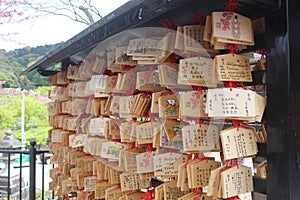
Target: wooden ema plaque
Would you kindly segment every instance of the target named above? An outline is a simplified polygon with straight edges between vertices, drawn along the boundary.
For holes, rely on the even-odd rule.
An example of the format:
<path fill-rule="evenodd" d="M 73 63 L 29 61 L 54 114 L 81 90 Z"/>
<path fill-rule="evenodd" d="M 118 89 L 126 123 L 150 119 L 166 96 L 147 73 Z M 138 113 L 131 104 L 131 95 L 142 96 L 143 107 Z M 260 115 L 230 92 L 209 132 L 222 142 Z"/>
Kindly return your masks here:
<path fill-rule="evenodd" d="M 216 87 L 216 80 L 217 82 L 214 64 L 214 62 L 211 58 L 199 57 L 195 57 L 191 58 L 181 59 L 180 61 L 178 73 L 178 83 L 180 84 L 187 85 L 191 85 L 207 87 Z"/>
<path fill-rule="evenodd" d="M 180 188 L 177 187 L 177 181 L 175 180 L 173 180 L 169 182 L 166 182 L 163 184 L 164 196 L 163 200 L 177 199 L 182 196 L 188 193 L 188 191 L 181 191 Z"/>
<path fill-rule="evenodd" d="M 169 94 L 171 95 L 166 95 L 160 96 L 158 100 L 159 104 L 159 117 L 163 118 L 172 119 L 177 119 L 179 115 L 179 100 L 175 94 Z"/>
<path fill-rule="evenodd" d="M 164 154 L 159 154 L 154 156 L 154 175 L 157 176 L 164 176 L 162 175 L 169 176 L 176 176 L 178 173 L 178 166 L 183 163 L 185 163 L 187 159 L 187 155 L 176 153 L 162 153 Z"/>
<path fill-rule="evenodd" d="M 248 193 L 253 191 L 253 181 L 251 168 L 243 166 L 236 167 L 234 166 L 222 172 L 221 173 L 221 181 L 223 193 L 223 198 L 228 198 L 241 194 Z"/>
<path fill-rule="evenodd" d="M 181 117 L 200 118 L 208 118 L 208 116 L 205 112 L 206 106 L 206 97 L 207 93 L 205 92 L 200 93 L 196 91 L 189 91 L 185 92 L 180 92 L 180 101 Z"/>
<path fill-rule="evenodd" d="M 218 127 L 212 124 L 203 124 L 201 125 L 191 125 L 183 126 L 182 131 L 183 146 L 183 150 L 186 152 L 204 152 L 217 151 L 221 151 L 221 148 L 219 135 L 219 131 Z"/>
<path fill-rule="evenodd" d="M 217 55 L 215 58 L 215 65 L 216 65 L 218 81 L 225 81 L 244 82 L 252 82 L 252 76 L 250 68 L 250 63 L 249 58 L 235 54 L 235 55 L 230 54 L 227 54 L 223 55 Z"/>
<path fill-rule="evenodd" d="M 141 153 L 137 155 L 136 155 L 137 173 L 142 174 L 140 173 L 145 173 L 154 172 L 154 153 L 152 152 L 143 152 L 145 153 Z"/>
<path fill-rule="evenodd" d="M 253 30 L 252 26 L 251 19 L 236 13 L 226 12 L 212 12 L 212 37 L 215 38 L 215 42 L 217 42 L 235 44 L 250 45 L 254 45 L 254 39 Z"/>
<path fill-rule="evenodd" d="M 139 178 L 139 174 L 127 173 L 126 174 L 125 172 L 120 175 L 121 187 L 121 191 L 131 191 L 136 189 L 140 189 Z"/>
<path fill-rule="evenodd" d="M 209 89 L 207 94 L 207 98 L 206 111 L 209 117 L 224 118 L 255 118 L 256 114 L 255 97 L 255 92 L 249 90 L 245 90 L 236 88 L 221 88 L 217 89 Z"/>
<path fill-rule="evenodd" d="M 237 158 L 247 157 L 251 156 L 256 155 L 258 150 L 257 148 L 257 144 L 255 138 L 255 128 L 246 127 L 241 126 L 239 129 L 232 127 L 229 128 L 221 131 L 221 138 L 223 150 L 224 158 L 226 160 Z"/>
<path fill-rule="evenodd" d="M 195 188 L 204 187 L 209 185 L 210 172 L 215 169 L 219 167 L 220 167 L 221 164 L 218 162 L 213 161 L 209 160 L 206 161 L 206 160 L 201 161 L 197 159 L 189 163 L 188 162 L 187 168 L 188 180 L 189 188 Z"/>

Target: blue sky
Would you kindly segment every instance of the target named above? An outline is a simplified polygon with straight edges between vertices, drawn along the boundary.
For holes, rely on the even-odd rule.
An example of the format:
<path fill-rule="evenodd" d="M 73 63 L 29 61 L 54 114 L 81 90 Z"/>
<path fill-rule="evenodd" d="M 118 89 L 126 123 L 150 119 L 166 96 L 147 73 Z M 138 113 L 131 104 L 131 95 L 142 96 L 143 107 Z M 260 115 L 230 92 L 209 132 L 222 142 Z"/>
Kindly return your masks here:
<path fill-rule="evenodd" d="M 0 49 L 4 49 L 7 51 L 20 48 L 27 46 L 33 47 L 41 45 L 52 44 L 68 40 L 69 39 L 87 27 L 86 25 L 73 21 L 65 17 L 60 16 L 48 15 L 50 16 L 40 18 L 33 21 L 28 21 L 23 23 L 17 24 L 6 24 L 0 26 L 0 34 L 7 33 L 17 33 L 16 35 L 12 35 L 3 37 L 0 37 Z M 128 1 L 129 0 L 97 0 L 96 6 L 98 7 L 103 17 L 108 14 Z"/>

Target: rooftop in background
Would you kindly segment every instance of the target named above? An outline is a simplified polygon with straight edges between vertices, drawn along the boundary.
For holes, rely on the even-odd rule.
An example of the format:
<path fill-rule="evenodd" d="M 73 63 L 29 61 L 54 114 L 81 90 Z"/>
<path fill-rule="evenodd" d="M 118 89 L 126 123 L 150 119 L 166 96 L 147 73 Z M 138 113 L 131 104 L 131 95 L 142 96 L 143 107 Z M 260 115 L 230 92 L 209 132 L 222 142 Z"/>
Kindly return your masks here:
<path fill-rule="evenodd" d="M 159 21 L 162 17 L 176 21 L 177 25 L 188 23 L 182 19 L 188 19 L 192 17 L 191 13 L 185 12 L 185 10 L 195 10 L 195 12 L 204 12 L 212 7 L 211 3 L 204 1 L 200 3 L 194 0 L 131 0 L 105 17 L 70 39 L 56 49 L 48 53 L 43 57 L 24 71 L 23 73 L 26 73 L 36 69 L 41 75 L 47 76 L 56 72 L 46 69 L 57 63 L 61 63 L 63 67 L 76 62 L 85 58 L 92 49 L 100 42 L 112 36 L 125 30 L 141 27 L 155 27 L 160 26 Z M 254 9 L 257 16 L 262 16 L 266 9 L 273 9 L 279 7 L 279 0 L 274 1 L 264 0 L 256 0 L 252 1 L 246 0 L 240 0 L 240 2 L 247 5 L 242 7 L 243 13 L 251 13 Z M 224 9 L 225 0 L 215 0 L 214 9 L 218 6 L 220 10 Z M 258 7 L 265 8 L 260 10 L 259 11 Z M 205 15 L 209 13 L 202 13 Z"/>

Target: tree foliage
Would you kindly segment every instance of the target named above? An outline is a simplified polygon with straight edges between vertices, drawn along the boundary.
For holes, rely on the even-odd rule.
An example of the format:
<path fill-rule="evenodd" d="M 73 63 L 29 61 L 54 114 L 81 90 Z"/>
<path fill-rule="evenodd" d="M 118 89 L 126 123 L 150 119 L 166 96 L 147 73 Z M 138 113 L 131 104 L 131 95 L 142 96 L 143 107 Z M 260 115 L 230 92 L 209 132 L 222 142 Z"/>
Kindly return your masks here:
<path fill-rule="evenodd" d="M 27 144 L 29 144 L 30 139 L 36 139 L 37 144 L 45 144 L 46 140 L 48 131 L 50 127 L 48 123 L 48 113 L 46 104 L 40 100 L 38 96 L 33 96 L 25 95 L 25 129 Z M 16 138 L 21 139 L 21 107 L 22 95 L 9 96 L 5 95 L 0 98 L 0 130 L 3 131 L 10 129 L 12 129 Z M 45 90 L 42 87 L 41 90 Z"/>
<path fill-rule="evenodd" d="M 20 75 L 24 70 L 35 62 L 42 56 L 46 54 L 46 52 L 50 51 L 55 48 L 59 46 L 61 43 L 57 44 L 40 46 L 33 48 L 27 47 L 7 52 L 4 50 L 0 50 L 0 80 L 5 80 L 6 84 L 2 86 L 8 88 L 14 87 L 12 88 L 17 88 L 19 87 L 23 89 L 33 89 L 37 86 L 43 86 L 48 85 L 48 81 L 47 77 L 42 76 L 35 70 L 24 75 Z"/>

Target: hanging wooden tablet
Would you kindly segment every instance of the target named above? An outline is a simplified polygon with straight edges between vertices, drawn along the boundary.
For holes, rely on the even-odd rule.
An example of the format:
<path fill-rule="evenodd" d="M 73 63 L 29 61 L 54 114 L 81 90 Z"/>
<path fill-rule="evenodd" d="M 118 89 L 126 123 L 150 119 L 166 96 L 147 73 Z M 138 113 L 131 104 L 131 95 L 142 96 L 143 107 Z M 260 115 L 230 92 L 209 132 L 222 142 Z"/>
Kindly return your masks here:
<path fill-rule="evenodd" d="M 222 172 L 221 173 L 221 181 L 223 193 L 223 198 L 228 198 L 241 194 L 248 193 L 253 191 L 253 180 L 252 175 L 251 168 L 250 168 L 243 166 L 236 167 L 234 166 Z"/>
<path fill-rule="evenodd" d="M 216 42 L 229 43 L 235 44 L 250 45 L 254 45 L 254 38 L 252 26 L 251 19 L 249 18 L 233 12 L 233 13 L 225 11 L 226 12 L 212 12 L 212 37 L 214 37 Z"/>
<path fill-rule="evenodd" d="M 159 42 L 157 46 L 157 49 L 156 62 L 163 62 L 174 52 L 175 42 L 175 36 L 177 36 L 173 33 L 167 33 Z"/>
<path fill-rule="evenodd" d="M 255 128 L 250 127 L 246 127 L 241 126 L 239 129 L 232 127 L 226 129 L 221 131 L 221 140 L 223 149 L 224 159 L 227 160 L 235 158 L 239 158 L 252 156 L 257 154 L 256 153 L 258 152 L 257 145 L 255 138 Z"/>
<path fill-rule="evenodd" d="M 219 133 L 219 129 L 216 125 L 210 124 L 204 124 L 200 125 L 191 125 L 183 126 L 182 131 L 183 143 L 183 147 L 184 151 L 189 152 L 204 152 L 217 151 L 221 151 L 220 138 Z"/>
<path fill-rule="evenodd" d="M 113 186 L 112 185 L 112 184 L 109 183 L 105 180 L 98 180 L 97 182 L 96 180 L 95 191 L 95 199 L 101 199 L 105 198 L 105 194 L 106 190 L 107 189 Z"/>
<path fill-rule="evenodd" d="M 148 122 L 146 123 L 142 123 L 144 124 L 137 125 L 136 130 L 136 140 L 138 144 L 149 144 L 153 143 L 153 138 L 160 132 L 162 128 L 162 124 L 161 123 L 153 122 Z"/>
<path fill-rule="evenodd" d="M 73 66 L 69 66 L 67 72 L 67 78 L 70 80 L 74 80 L 77 76 L 79 70 L 79 66 L 71 65 Z"/>
<path fill-rule="evenodd" d="M 127 51 L 127 55 L 134 56 L 149 56 L 156 57 L 157 53 L 157 48 L 159 41 L 154 39 L 148 38 L 141 38 L 137 39 L 133 39 L 129 41 L 129 43 Z"/>
<path fill-rule="evenodd" d="M 241 56 L 239 55 L 226 54 L 224 55 L 217 55 L 214 60 L 215 60 L 216 70 L 217 68 L 218 81 L 226 81 L 245 82 L 252 82 L 252 75 L 250 69 L 250 62 L 248 57 Z"/>
<path fill-rule="evenodd" d="M 125 65 L 136 66 L 137 64 L 137 62 L 132 59 L 132 56 L 127 55 L 127 51 L 128 47 L 126 46 L 122 47 L 116 47 L 116 53 L 115 64 L 118 65 Z"/>
<path fill-rule="evenodd" d="M 121 191 L 120 187 L 118 186 L 113 186 L 111 187 L 106 189 L 105 198 L 105 199 L 114 200 L 119 200 L 119 198 L 123 196 L 125 194 L 129 192 L 127 191 L 125 192 Z"/>
<path fill-rule="evenodd" d="M 177 187 L 178 187 L 182 190 L 180 191 L 189 191 L 188 181 L 188 177 L 187 172 L 186 163 L 182 163 L 184 164 L 179 165 L 178 170 Z"/>
<path fill-rule="evenodd" d="M 183 52 L 185 48 L 184 43 L 185 45 L 184 40 L 184 28 L 183 26 L 179 26 L 178 25 L 177 30 L 175 41 L 175 49 L 182 50 Z"/>
<path fill-rule="evenodd" d="M 164 193 L 164 200 L 177 199 L 182 196 L 188 193 L 188 191 L 181 191 L 180 188 L 177 187 L 177 181 L 175 180 L 171 180 L 173 181 L 166 182 L 163 184 L 161 185 L 163 185 Z"/>
<path fill-rule="evenodd" d="M 89 177 L 85 177 L 84 180 L 84 190 L 87 191 L 95 191 L 96 184 L 97 178 L 96 176 L 91 176 Z"/>
<path fill-rule="evenodd" d="M 178 95 L 172 94 L 170 95 L 166 95 L 160 96 L 158 100 L 159 104 L 159 117 L 162 118 L 173 119 L 177 119 L 179 115 L 179 100 L 177 96 Z"/>
<path fill-rule="evenodd" d="M 202 160 L 204 161 L 200 161 L 192 163 L 188 163 L 188 169 L 190 166 L 190 170 L 187 171 L 188 175 L 189 182 L 189 188 L 195 188 L 204 187 L 209 185 L 210 172 L 215 169 L 221 166 L 221 163 L 215 161 L 207 160 Z"/>
<path fill-rule="evenodd" d="M 109 134 L 109 121 L 112 119 L 106 118 L 93 118 L 90 120 L 89 127 L 89 134 L 92 136 L 108 136 Z"/>
<path fill-rule="evenodd" d="M 209 42 L 203 40 L 204 30 L 204 26 L 200 25 L 188 25 L 190 26 L 185 26 L 183 27 L 184 31 L 184 38 L 185 52 L 191 52 L 202 53 L 213 52 L 214 50 L 212 46 Z"/>
<path fill-rule="evenodd" d="M 159 79 L 159 75 L 157 70 L 151 70 L 153 71 L 149 71 L 137 72 L 136 86 L 136 90 L 137 89 L 141 91 L 157 92 L 160 91 L 165 90 L 165 88 L 160 86 Z"/>
<path fill-rule="evenodd" d="M 218 89 L 209 89 L 207 94 L 207 98 L 206 111 L 209 117 L 230 118 L 251 118 L 249 119 L 255 118 L 256 114 L 255 101 L 255 92 L 249 90 L 245 90 L 237 88 L 222 88 Z"/>
<path fill-rule="evenodd" d="M 180 92 L 180 103 L 181 115 L 182 117 L 197 118 L 208 118 L 208 116 L 205 112 L 206 106 L 206 97 L 207 93 L 203 91 L 204 92 L 199 93 L 198 91 L 190 91 L 186 92 Z"/>
<path fill-rule="evenodd" d="M 139 180 L 139 175 L 137 174 L 129 173 L 125 173 L 125 172 L 120 175 L 121 185 L 121 191 L 129 191 L 137 189 L 140 189 Z"/>
<path fill-rule="evenodd" d="M 186 162 L 187 156 L 187 155 L 176 153 L 165 153 L 161 154 L 158 154 L 154 156 L 154 175 L 157 176 L 161 176 L 165 175 L 170 177 L 175 176 L 178 174 L 178 169 L 179 165 Z"/>
<path fill-rule="evenodd" d="M 136 157 L 138 154 L 146 151 L 146 148 L 144 147 L 138 147 L 136 148 L 132 148 L 126 149 L 123 151 L 124 161 L 124 168 L 126 172 L 135 173 L 137 172 L 137 161 Z"/>
<path fill-rule="evenodd" d="M 154 162 L 153 155 L 154 157 L 154 152 L 143 152 L 145 153 L 140 153 L 136 155 L 137 172 L 138 174 L 143 173 L 154 172 Z"/>
<path fill-rule="evenodd" d="M 67 76 L 67 71 L 61 71 L 57 73 L 56 76 L 57 76 L 56 80 L 56 84 L 59 85 L 65 85 L 69 83 Z"/>
<path fill-rule="evenodd" d="M 207 87 L 216 87 L 217 80 L 215 71 L 214 62 L 211 58 L 199 57 L 194 57 L 192 58 L 180 59 L 178 74 L 178 83 L 180 84 L 187 85 L 191 85 Z"/>
<path fill-rule="evenodd" d="M 176 135 L 171 139 L 173 140 L 169 140 L 167 135 L 164 129 L 162 129 L 160 135 L 160 147 L 175 149 L 177 149 L 183 151 L 183 145 L 182 134 L 180 130 L 176 131 Z"/>

